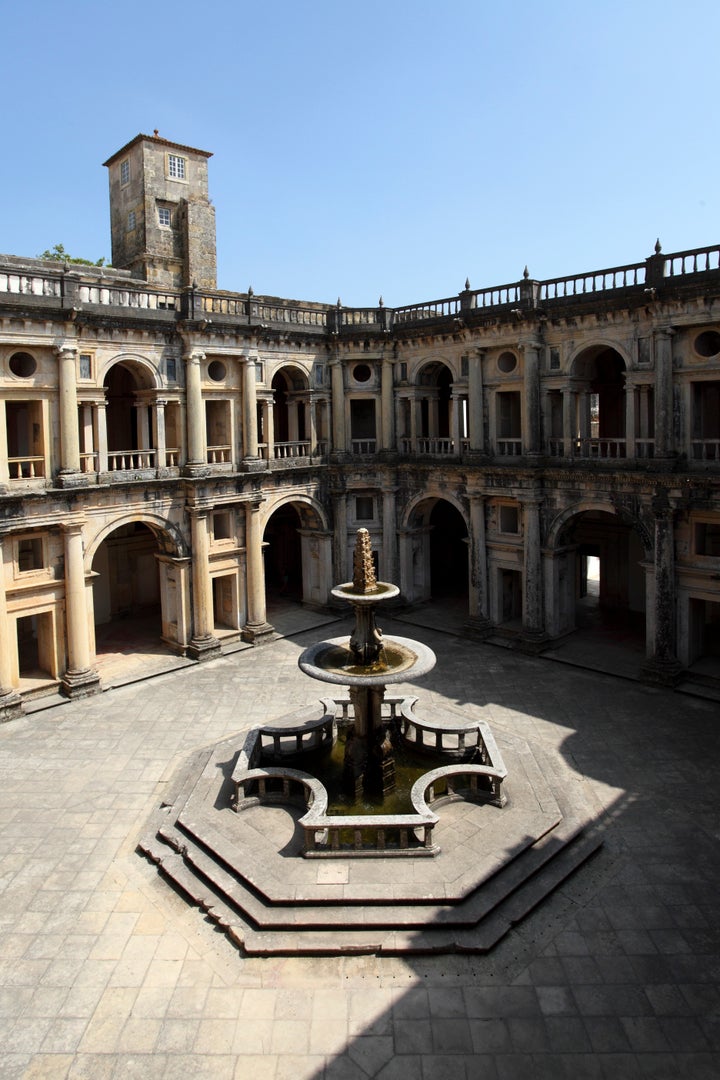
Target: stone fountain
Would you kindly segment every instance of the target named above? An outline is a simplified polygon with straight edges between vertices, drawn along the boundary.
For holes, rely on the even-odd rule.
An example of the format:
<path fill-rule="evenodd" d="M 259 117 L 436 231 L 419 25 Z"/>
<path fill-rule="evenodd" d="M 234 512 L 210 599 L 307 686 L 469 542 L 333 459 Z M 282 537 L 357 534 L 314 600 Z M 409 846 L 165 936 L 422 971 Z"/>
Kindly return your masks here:
<path fill-rule="evenodd" d="M 421 677 L 435 667 L 436 657 L 432 650 L 419 642 L 404 638 L 385 639 L 375 620 L 375 607 L 399 595 L 397 585 L 376 581 L 369 532 L 362 527 L 357 532 L 353 563 L 353 581 L 334 587 L 331 595 L 351 604 L 356 623 L 350 638 L 335 638 L 317 643 L 303 652 L 298 662 L 302 671 L 321 682 L 348 686 L 354 722 L 347 727 L 344 771 L 346 788 L 359 798 L 363 792 L 387 794 L 395 788 L 395 775 L 393 751 L 394 732 L 383 713 L 387 684 Z"/>
<path fill-rule="evenodd" d="M 198 751 L 167 787 L 139 849 L 249 955 L 375 953 L 486 952 L 600 846 L 597 833 L 583 834 L 593 815 L 571 773 L 555 761 L 548 770 L 529 742 L 503 729 L 501 755 L 481 706 L 468 702 L 458 706 L 452 686 L 438 703 L 417 709 L 418 698 L 388 693 L 388 685 L 419 677 L 435 667 L 435 653 L 422 643 L 402 637 L 385 637 L 375 623 L 375 609 L 398 594 L 397 586 L 376 581 L 368 532 L 358 531 L 352 581 L 336 587 L 332 595 L 350 604 L 356 620 L 351 636 L 322 641 L 303 651 L 298 662 L 303 673 L 335 688 L 332 695 L 283 717 L 273 708 L 266 723 L 241 736 L 232 736 Z M 345 737 L 343 774 L 351 798 L 334 806 L 327 793 L 327 765 Z M 396 761 L 409 750 L 422 760 L 407 797 L 392 793 Z M 504 790 L 506 754 L 512 770 L 512 796 L 508 802 Z M 414 862 L 419 856 L 427 859 L 420 872 Z"/>

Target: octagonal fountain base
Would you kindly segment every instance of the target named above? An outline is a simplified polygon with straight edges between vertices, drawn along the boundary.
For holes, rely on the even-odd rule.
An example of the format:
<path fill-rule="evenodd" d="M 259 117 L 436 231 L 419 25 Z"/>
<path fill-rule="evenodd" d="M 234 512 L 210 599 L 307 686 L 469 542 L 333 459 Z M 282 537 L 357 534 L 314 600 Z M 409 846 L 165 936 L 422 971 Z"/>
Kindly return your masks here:
<path fill-rule="evenodd" d="M 427 801 L 428 784 L 422 801 L 433 821 L 429 846 L 417 839 L 418 822 L 409 823 L 404 844 L 400 835 L 383 841 L 405 857 L 388 859 L 386 851 L 362 850 L 367 838 L 346 825 L 333 850 L 331 828 L 314 802 L 308 809 L 306 784 L 299 779 L 296 804 L 293 783 L 252 787 L 262 774 L 297 772 L 302 777 L 311 775 L 282 763 L 305 744 L 326 739 L 344 706 L 342 700 L 324 699 L 320 704 L 290 715 L 261 730 L 261 740 L 280 764 L 255 767 L 258 733 L 226 739 L 194 756 L 176 776 L 164 803 L 158 808 L 140 850 L 248 955 L 375 953 L 487 952 L 601 846 L 599 836 L 588 828 L 594 815 L 584 799 L 582 780 L 556 760 L 550 765 L 536 746 L 506 731 L 484 736 L 497 783 L 485 782 L 473 790 L 465 764 L 451 763 L 482 725 L 482 717 L 446 707 L 440 715 L 414 715 L 414 699 L 399 699 L 398 711 L 415 720 L 424 738 L 445 743 L 445 773 L 459 767 L 464 779 L 454 788 L 438 781 L 435 801 Z M 501 785 L 506 766 L 512 781 L 505 800 Z"/>

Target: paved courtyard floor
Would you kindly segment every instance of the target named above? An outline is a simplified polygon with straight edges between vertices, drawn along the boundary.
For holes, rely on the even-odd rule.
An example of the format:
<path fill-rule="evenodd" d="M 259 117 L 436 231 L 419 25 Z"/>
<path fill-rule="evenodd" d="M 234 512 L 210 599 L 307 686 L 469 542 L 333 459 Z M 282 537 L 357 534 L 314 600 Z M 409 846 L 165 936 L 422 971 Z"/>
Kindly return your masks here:
<path fill-rule="evenodd" d="M 515 732 L 568 764 L 586 786 L 605 840 L 601 852 L 485 957 L 245 959 L 134 850 L 148 818 L 179 765 L 196 749 L 314 700 L 321 688 L 297 670 L 297 656 L 318 634 L 312 631 L 125 686 L 84 701 L 49 707 L 0 727 L 0 1077 L 164 1078 L 381 1080 L 506 1080 L 664 1077 L 717 1080 L 720 1075 L 720 711 L 718 704 L 421 629 L 415 634 L 438 652 L 438 667 L 408 690 L 434 706 L 479 704 L 495 731 Z"/>

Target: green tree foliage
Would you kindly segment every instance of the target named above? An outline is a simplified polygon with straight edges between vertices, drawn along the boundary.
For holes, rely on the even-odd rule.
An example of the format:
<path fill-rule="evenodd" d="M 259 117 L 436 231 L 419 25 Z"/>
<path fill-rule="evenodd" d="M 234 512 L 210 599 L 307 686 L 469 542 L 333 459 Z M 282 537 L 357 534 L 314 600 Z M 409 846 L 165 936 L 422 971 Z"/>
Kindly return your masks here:
<path fill-rule="evenodd" d="M 71 264 L 93 266 L 101 267 L 107 265 L 106 258 L 101 258 L 94 262 L 85 258 L 77 257 L 72 257 L 65 249 L 63 244 L 58 243 L 50 250 L 46 250 L 37 257 L 41 259 L 65 262 Z"/>

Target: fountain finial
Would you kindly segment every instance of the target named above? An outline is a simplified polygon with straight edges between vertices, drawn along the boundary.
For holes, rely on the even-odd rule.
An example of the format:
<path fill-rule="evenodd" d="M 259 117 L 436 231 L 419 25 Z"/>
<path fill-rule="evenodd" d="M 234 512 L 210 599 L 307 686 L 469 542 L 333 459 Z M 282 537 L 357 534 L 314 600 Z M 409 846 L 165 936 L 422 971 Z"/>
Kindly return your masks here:
<path fill-rule="evenodd" d="M 353 593 L 365 595 L 378 591 L 377 581 L 372 556 L 371 542 L 368 530 L 360 527 L 357 531 L 353 562 Z"/>

